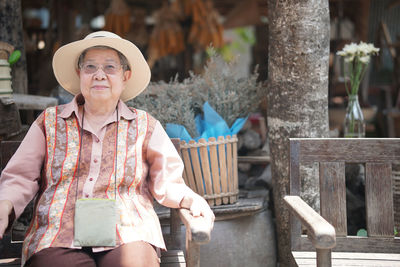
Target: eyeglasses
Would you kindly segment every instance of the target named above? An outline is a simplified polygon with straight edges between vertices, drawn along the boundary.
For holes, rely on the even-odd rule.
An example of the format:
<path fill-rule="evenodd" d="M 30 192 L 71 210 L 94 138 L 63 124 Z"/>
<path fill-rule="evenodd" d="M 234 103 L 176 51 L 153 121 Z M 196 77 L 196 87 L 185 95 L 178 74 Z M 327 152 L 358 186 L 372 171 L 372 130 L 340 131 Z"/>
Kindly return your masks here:
<path fill-rule="evenodd" d="M 121 64 L 109 63 L 102 65 L 90 63 L 84 63 L 79 67 L 87 74 L 93 74 L 97 72 L 100 67 L 104 72 L 104 73 L 112 75 L 117 73 L 121 68 L 122 66 Z"/>

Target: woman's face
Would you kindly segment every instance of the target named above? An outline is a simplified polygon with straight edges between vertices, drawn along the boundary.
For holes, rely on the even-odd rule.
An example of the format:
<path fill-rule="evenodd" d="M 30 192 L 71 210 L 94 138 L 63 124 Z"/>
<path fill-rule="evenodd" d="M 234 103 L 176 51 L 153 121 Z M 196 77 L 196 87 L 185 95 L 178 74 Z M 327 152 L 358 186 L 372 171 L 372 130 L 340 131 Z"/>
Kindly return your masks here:
<path fill-rule="evenodd" d="M 94 48 L 87 51 L 82 63 L 82 67 L 78 70 L 78 74 L 80 77 L 80 86 L 81 92 L 87 102 L 97 103 L 101 102 L 105 104 L 109 103 L 113 106 L 118 101 L 125 87 L 127 81 L 130 77 L 131 73 L 130 71 L 124 71 L 120 63 L 120 60 L 117 52 L 111 49 L 98 49 Z"/>

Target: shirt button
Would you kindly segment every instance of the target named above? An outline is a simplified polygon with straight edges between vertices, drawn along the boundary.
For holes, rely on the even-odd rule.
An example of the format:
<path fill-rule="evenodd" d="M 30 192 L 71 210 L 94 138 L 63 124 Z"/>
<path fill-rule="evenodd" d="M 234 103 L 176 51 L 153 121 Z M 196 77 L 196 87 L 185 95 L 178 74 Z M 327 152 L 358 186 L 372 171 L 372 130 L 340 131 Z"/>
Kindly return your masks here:
<path fill-rule="evenodd" d="M 89 194 L 85 194 L 85 198 L 89 198 Z"/>
<path fill-rule="evenodd" d="M 94 159 L 94 163 L 97 163 L 99 161 L 96 159 Z"/>
<path fill-rule="evenodd" d="M 89 178 L 89 181 L 93 181 L 93 178 Z"/>
<path fill-rule="evenodd" d="M 98 143 L 99 143 L 100 140 L 96 137 L 95 138 L 95 142 Z"/>

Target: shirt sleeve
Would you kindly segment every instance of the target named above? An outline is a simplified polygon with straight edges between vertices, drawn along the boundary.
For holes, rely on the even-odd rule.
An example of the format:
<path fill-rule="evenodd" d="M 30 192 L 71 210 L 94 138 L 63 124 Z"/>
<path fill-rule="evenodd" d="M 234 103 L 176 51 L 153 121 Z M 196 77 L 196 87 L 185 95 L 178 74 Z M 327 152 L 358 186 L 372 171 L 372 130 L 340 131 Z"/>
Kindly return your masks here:
<path fill-rule="evenodd" d="M 16 218 L 20 216 L 27 205 L 33 198 L 39 190 L 39 181 L 41 173 L 41 170 L 45 156 L 46 147 L 44 134 L 35 120 L 19 147 L 2 172 L 0 179 L 0 200 L 8 200 L 12 202 Z"/>
<path fill-rule="evenodd" d="M 182 175 L 184 167 L 183 163 L 173 144 L 159 122 L 157 122 L 148 144 L 147 151 L 147 161 L 149 165 L 149 175 L 150 177 L 149 188 L 154 198 L 162 205 L 172 208 L 179 208 L 181 201 L 185 195 L 190 194 L 191 189 L 185 185 Z"/>

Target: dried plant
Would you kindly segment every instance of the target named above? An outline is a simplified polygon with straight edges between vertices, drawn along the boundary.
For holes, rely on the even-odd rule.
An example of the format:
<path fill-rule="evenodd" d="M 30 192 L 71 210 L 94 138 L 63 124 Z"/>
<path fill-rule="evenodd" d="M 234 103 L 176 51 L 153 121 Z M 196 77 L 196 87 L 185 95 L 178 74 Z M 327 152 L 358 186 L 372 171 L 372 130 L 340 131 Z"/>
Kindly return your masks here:
<path fill-rule="evenodd" d="M 208 101 L 209 103 L 216 111 L 227 123 L 229 128 L 238 117 L 246 117 L 249 113 L 254 112 L 258 108 L 263 96 L 263 88 L 261 83 L 257 83 L 258 73 L 257 74 L 258 67 L 249 77 L 237 78 L 239 76 L 236 72 L 235 67 L 238 63 L 237 59 L 231 62 L 226 62 L 220 55 L 213 53 L 209 60 L 201 77 L 193 76 L 191 78 L 195 84 L 196 92 L 204 102 Z"/>
<path fill-rule="evenodd" d="M 237 74 L 234 67 L 237 61 L 226 63 L 220 55 L 214 53 L 210 58 L 206 66 L 202 75 L 196 75 L 191 73 L 189 78 L 180 83 L 176 77 L 168 83 L 162 81 L 150 84 L 144 93 L 126 103 L 130 106 L 142 109 L 147 111 L 160 121 L 164 126 L 168 123 L 174 123 L 184 125 L 192 137 L 198 136 L 195 125 L 194 117 L 201 112 L 202 105 L 207 101 L 226 122 L 230 127 L 237 118 L 246 116 L 257 109 L 263 97 L 263 89 L 261 83 L 257 82 L 258 75 L 256 70 L 249 77 L 243 78 L 237 78 Z"/>
<path fill-rule="evenodd" d="M 150 83 L 146 90 L 134 99 L 127 102 L 127 105 L 133 107 L 145 110 L 161 122 L 161 124 L 165 127 L 167 123 L 172 123 L 184 125 L 192 137 L 198 135 L 196 128 L 194 119 L 196 114 L 193 107 L 196 106 L 192 101 L 191 92 L 185 88 L 185 84 L 178 81 L 177 77 L 168 83 L 163 81 Z"/>

